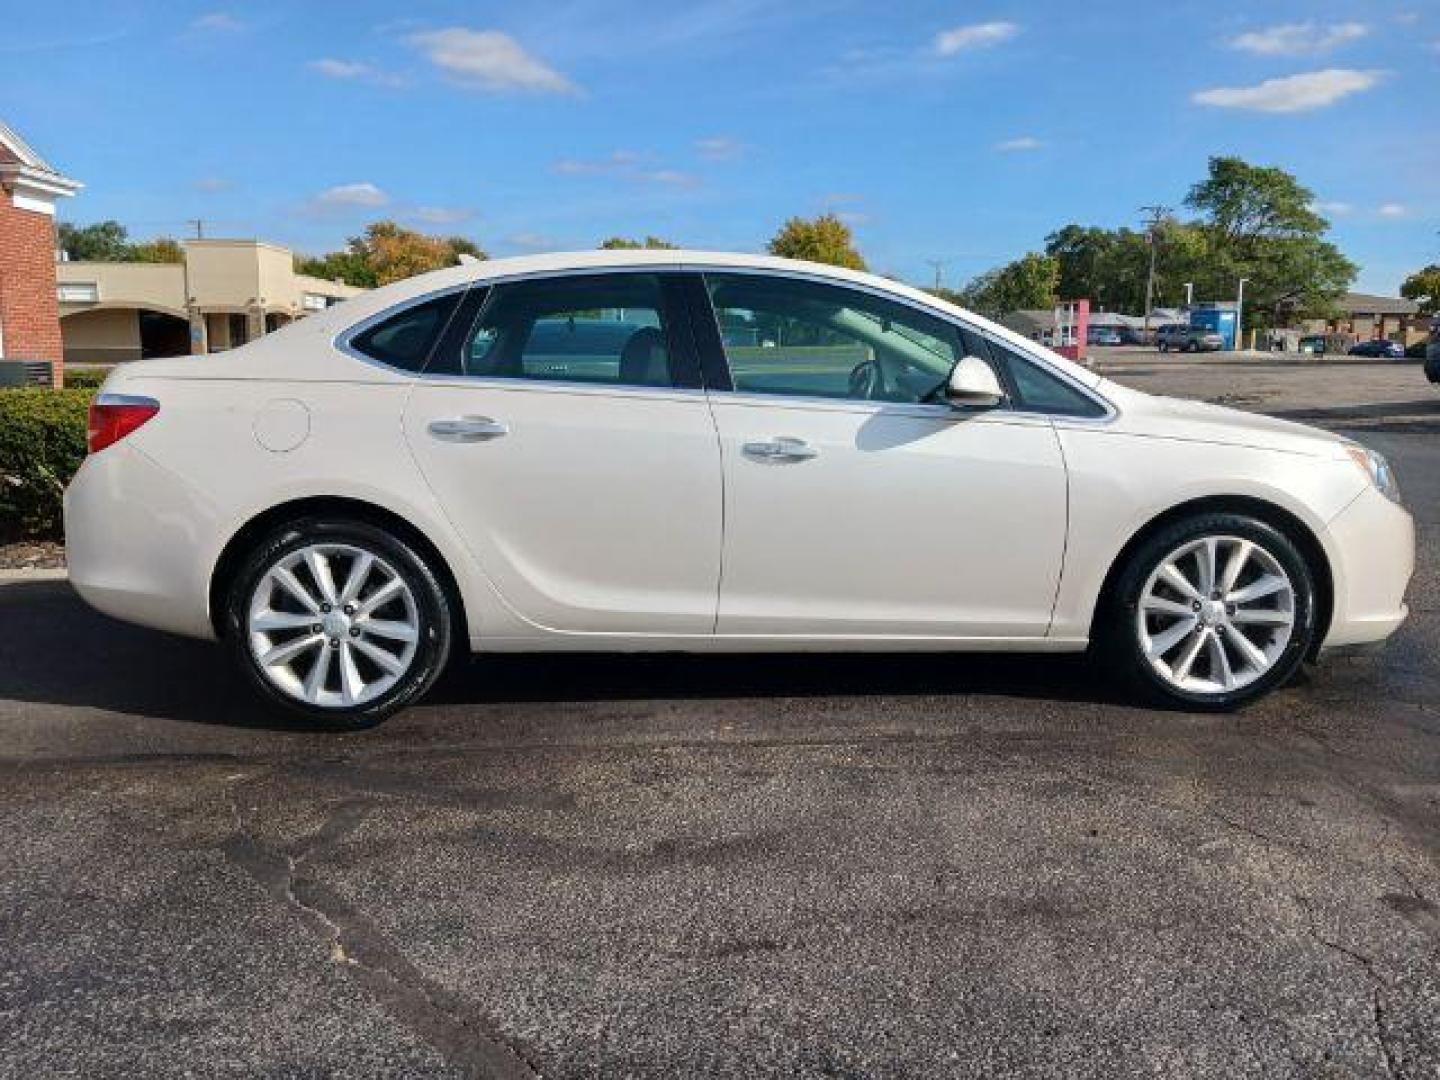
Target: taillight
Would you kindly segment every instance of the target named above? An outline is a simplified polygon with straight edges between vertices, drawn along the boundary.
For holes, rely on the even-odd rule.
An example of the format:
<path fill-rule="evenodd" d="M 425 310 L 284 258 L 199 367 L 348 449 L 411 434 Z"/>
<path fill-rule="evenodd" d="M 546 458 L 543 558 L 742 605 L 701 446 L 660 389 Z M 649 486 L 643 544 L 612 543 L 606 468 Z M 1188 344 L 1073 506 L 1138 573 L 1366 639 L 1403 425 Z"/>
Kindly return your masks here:
<path fill-rule="evenodd" d="M 149 397 L 112 393 L 100 393 L 90 404 L 87 436 L 89 453 L 94 454 L 119 441 L 146 423 L 160 411 L 159 401 Z"/>

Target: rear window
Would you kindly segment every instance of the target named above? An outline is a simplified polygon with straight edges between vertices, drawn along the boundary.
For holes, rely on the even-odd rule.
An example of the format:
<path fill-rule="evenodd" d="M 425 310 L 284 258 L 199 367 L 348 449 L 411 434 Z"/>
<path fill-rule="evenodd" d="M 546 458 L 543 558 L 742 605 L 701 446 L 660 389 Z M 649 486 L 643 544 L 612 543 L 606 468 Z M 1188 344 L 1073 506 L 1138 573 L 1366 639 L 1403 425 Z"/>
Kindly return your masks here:
<path fill-rule="evenodd" d="M 457 290 L 405 308 L 366 329 L 348 342 L 351 348 L 381 363 L 410 372 L 420 372 L 463 296 L 463 290 Z"/>

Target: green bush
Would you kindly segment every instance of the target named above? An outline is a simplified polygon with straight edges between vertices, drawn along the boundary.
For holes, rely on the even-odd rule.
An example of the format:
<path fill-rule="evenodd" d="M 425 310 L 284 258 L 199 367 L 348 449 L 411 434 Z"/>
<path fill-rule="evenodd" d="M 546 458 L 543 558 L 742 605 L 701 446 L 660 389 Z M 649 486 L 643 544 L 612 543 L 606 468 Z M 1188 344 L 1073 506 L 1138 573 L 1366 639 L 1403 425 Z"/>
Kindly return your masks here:
<path fill-rule="evenodd" d="M 68 389 L 98 389 L 110 373 L 110 368 L 94 368 L 74 369 L 66 367 L 63 378 L 64 386 Z"/>
<path fill-rule="evenodd" d="M 95 392 L 91 389 L 16 388 L 0 392 L 0 541 L 19 539 L 59 539 L 62 533 L 62 497 L 64 488 L 85 458 L 88 405 Z"/>

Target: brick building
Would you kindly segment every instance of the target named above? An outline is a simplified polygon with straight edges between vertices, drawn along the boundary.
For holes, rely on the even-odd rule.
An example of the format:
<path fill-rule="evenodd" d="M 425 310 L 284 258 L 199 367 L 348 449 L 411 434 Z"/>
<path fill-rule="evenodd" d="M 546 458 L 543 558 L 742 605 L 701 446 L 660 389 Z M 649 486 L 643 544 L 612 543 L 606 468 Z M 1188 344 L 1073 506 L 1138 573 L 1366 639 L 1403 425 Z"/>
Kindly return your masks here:
<path fill-rule="evenodd" d="M 57 199 L 73 195 L 82 185 L 55 170 L 10 128 L 0 121 L 0 359 L 45 360 L 52 362 L 57 384 L 60 380 L 63 352 L 56 287 L 55 206 Z"/>

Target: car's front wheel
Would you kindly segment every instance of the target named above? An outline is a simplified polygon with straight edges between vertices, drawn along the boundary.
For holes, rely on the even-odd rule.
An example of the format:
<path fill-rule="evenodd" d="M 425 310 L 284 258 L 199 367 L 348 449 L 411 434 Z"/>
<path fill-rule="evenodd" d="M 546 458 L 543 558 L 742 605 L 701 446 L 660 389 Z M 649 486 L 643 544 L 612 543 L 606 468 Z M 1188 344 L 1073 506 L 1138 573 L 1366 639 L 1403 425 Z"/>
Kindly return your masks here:
<path fill-rule="evenodd" d="M 1316 629 L 1314 577 L 1304 557 L 1285 533 L 1264 522 L 1245 515 L 1223 513 L 1197 516 L 1162 529 L 1139 547 L 1121 571 L 1100 634 L 1114 664 L 1143 690 L 1177 705 L 1203 709 L 1230 709 L 1259 697 L 1292 677 L 1312 645 Z"/>
<path fill-rule="evenodd" d="M 406 543 L 382 529 L 359 521 L 311 519 L 285 525 L 259 543 L 230 586 L 225 613 L 226 639 L 233 655 L 263 697 L 327 727 L 350 729 L 369 727 L 418 698 L 442 672 L 451 648 L 453 619 L 449 599 L 431 567 Z"/>

